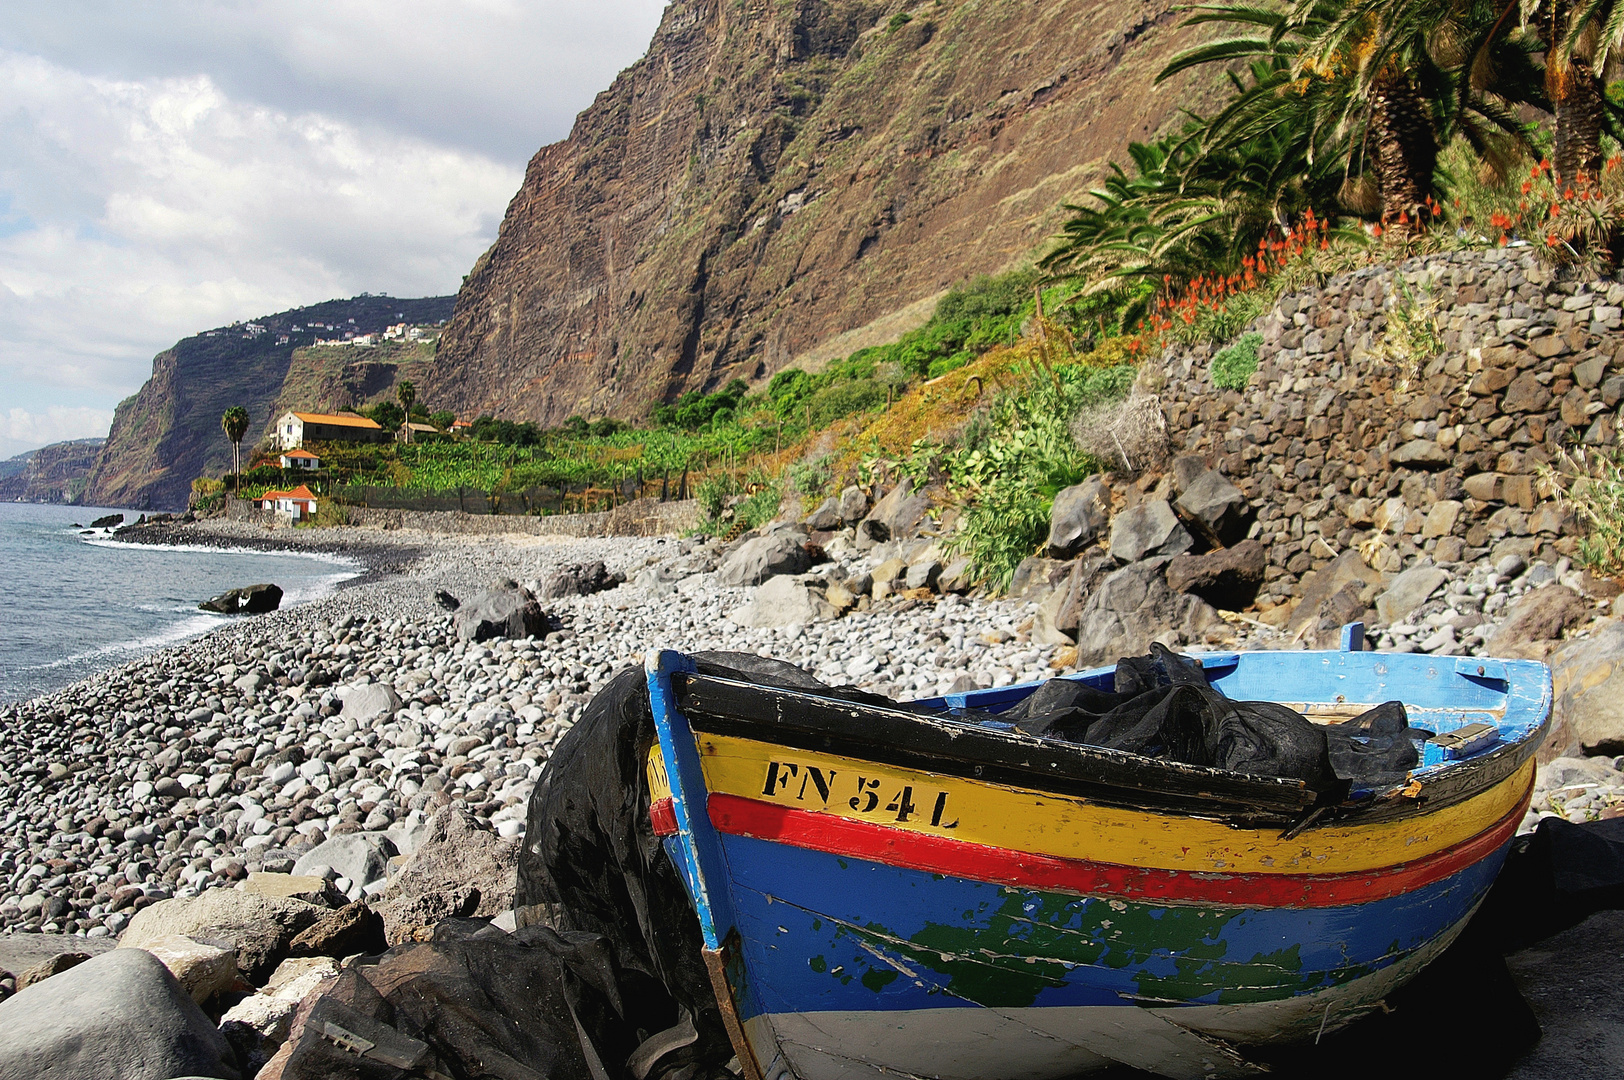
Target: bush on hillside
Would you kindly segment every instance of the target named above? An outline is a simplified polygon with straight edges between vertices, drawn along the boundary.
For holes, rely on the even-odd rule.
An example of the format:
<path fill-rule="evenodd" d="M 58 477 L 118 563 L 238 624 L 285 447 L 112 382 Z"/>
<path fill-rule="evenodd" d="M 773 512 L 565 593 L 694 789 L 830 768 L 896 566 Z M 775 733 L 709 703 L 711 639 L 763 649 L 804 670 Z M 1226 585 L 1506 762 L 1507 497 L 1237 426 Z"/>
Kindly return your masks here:
<path fill-rule="evenodd" d="M 1250 332 L 1240 336 L 1235 342 L 1215 355 L 1211 363 L 1210 375 L 1215 388 L 1231 390 L 1243 390 L 1258 367 L 1259 357 L 1258 349 L 1264 339 L 1260 333 Z"/>

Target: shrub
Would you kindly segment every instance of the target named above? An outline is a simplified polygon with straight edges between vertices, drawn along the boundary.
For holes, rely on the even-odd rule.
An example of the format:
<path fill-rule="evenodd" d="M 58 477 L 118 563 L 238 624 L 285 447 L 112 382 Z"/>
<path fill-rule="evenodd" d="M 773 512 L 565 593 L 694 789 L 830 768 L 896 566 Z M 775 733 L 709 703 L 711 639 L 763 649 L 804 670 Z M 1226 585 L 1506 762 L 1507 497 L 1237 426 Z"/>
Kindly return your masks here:
<path fill-rule="evenodd" d="M 1624 456 L 1581 449 L 1575 452 L 1563 451 L 1555 465 L 1540 466 L 1538 473 L 1541 488 L 1572 505 L 1586 532 L 1579 545 L 1579 560 L 1596 575 L 1611 577 L 1624 577 Z"/>
<path fill-rule="evenodd" d="M 966 508 L 960 519 L 959 530 L 942 545 L 948 554 L 965 553 L 973 560 L 978 574 L 999 592 L 1006 590 L 1020 562 L 1033 553 L 1047 534 L 1052 500 L 1045 497 L 1024 478 L 1019 476 L 999 480 L 981 488 L 975 501 Z"/>
<path fill-rule="evenodd" d="M 1213 384 L 1220 389 L 1243 390 L 1251 376 L 1257 369 L 1259 361 L 1258 348 L 1263 339 L 1261 333 L 1251 332 L 1243 335 L 1232 344 L 1215 355 L 1211 363 L 1210 373 Z"/>
<path fill-rule="evenodd" d="M 827 386 L 813 394 L 808 400 L 811 428 L 820 428 L 851 415 L 885 404 L 888 398 L 887 389 L 877 381 L 870 378 L 857 381 L 838 383 Z"/>

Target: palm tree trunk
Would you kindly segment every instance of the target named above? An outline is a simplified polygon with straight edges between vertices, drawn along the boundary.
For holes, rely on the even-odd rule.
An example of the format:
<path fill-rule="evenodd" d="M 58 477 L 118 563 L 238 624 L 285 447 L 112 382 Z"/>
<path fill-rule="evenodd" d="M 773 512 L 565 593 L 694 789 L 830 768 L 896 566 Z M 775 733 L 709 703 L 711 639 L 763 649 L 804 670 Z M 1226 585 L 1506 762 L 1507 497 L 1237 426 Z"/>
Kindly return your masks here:
<path fill-rule="evenodd" d="M 1403 228 L 1423 223 L 1426 203 L 1432 191 L 1437 152 L 1437 140 L 1432 121 L 1418 91 L 1407 75 L 1401 71 L 1389 71 L 1373 87 L 1373 126 L 1371 134 L 1376 143 L 1374 164 L 1382 199 L 1383 219 L 1388 228 Z"/>
<path fill-rule="evenodd" d="M 1550 82 L 1556 126 L 1553 164 L 1559 180 L 1565 185 L 1573 185 L 1581 172 L 1593 180 L 1599 176 L 1603 161 L 1600 140 L 1604 107 L 1600 82 L 1588 60 L 1572 58 Z"/>

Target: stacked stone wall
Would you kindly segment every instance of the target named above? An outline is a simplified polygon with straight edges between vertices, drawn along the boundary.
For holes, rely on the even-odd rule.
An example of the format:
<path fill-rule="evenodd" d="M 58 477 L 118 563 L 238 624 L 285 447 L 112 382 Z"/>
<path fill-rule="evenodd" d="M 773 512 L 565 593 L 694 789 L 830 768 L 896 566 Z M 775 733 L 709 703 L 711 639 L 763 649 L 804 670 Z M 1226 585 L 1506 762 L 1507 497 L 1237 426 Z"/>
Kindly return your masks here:
<path fill-rule="evenodd" d="M 1334 277 L 1322 287 L 1287 295 L 1252 328 L 1262 334 L 1258 368 L 1243 391 L 1218 389 L 1211 380 L 1212 347 L 1174 347 L 1162 359 L 1167 382 L 1160 394 L 1175 454 L 1199 454 L 1231 477 L 1252 505 L 1251 535 L 1267 547 L 1268 566 L 1258 605 L 1263 620 L 1283 626 L 1317 573 L 1342 553 L 1363 546 L 1374 569 L 1391 574 L 1426 561 L 1445 566 L 1514 554 L 1555 564 L 1576 554 L 1580 532 L 1573 513 L 1541 483 L 1539 471 L 1568 451 L 1614 449 L 1624 391 L 1623 283 L 1561 279 L 1524 249 L 1435 255 Z M 1429 317 L 1443 345 L 1439 354 L 1416 364 L 1405 355 L 1397 311 Z"/>

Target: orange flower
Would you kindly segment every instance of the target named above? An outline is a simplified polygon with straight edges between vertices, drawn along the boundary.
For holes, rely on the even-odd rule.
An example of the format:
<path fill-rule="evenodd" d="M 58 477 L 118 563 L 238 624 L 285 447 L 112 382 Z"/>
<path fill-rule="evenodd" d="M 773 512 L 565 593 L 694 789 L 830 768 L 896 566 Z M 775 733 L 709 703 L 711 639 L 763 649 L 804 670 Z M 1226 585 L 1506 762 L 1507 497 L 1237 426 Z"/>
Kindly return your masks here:
<path fill-rule="evenodd" d="M 1532 186 L 1532 182 L 1526 181 L 1521 184 L 1521 192 L 1526 195 L 1531 192 Z"/>

